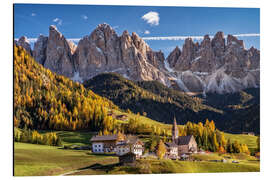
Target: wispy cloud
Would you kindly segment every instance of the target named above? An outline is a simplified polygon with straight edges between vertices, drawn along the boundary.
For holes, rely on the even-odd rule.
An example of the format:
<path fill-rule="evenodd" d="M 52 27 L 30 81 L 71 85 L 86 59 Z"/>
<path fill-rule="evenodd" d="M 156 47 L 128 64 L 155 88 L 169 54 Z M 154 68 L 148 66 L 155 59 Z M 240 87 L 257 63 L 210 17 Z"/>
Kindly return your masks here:
<path fill-rule="evenodd" d="M 37 40 L 37 38 L 27 38 L 28 42 L 31 43 L 35 43 Z M 16 41 L 20 40 L 18 39 L 20 38 L 15 38 Z"/>
<path fill-rule="evenodd" d="M 145 35 L 150 34 L 150 31 L 149 30 L 145 30 L 144 34 L 147 34 Z"/>
<path fill-rule="evenodd" d="M 192 38 L 194 40 L 202 40 L 204 36 L 170 36 L 166 37 L 142 37 L 142 39 L 147 40 L 185 40 L 187 38 Z M 236 34 L 232 36 L 241 37 L 260 37 L 260 34 L 252 33 L 250 34 Z M 74 42 L 75 44 L 79 44 L 77 43 L 79 42 L 81 38 L 68 38 L 68 40 Z M 37 38 L 27 38 L 30 43 L 35 43 L 37 40 Z M 170 51 L 174 46 L 168 48 L 170 48 Z M 211 38 L 213 38 L 213 36 L 208 36 Z M 17 40 L 18 40 L 18 38 L 14 39 Z"/>
<path fill-rule="evenodd" d="M 259 34 L 254 33 L 252 34 L 237 34 L 233 36 L 240 37 L 258 37 L 261 35 Z"/>
<path fill-rule="evenodd" d="M 76 44 L 78 44 L 78 42 L 82 39 L 80 38 L 68 38 L 67 40 L 71 41 Z M 27 38 L 28 42 L 33 45 L 37 40 L 39 38 Z M 15 38 L 16 41 L 20 40 L 18 39 L 20 38 Z"/>
<path fill-rule="evenodd" d="M 160 21 L 159 14 L 159 13 L 151 11 L 146 14 L 142 16 L 142 19 L 146 21 L 148 24 L 157 26 L 158 24 L 159 26 L 159 19 Z"/>
<path fill-rule="evenodd" d="M 36 13 L 31 13 L 32 18 L 33 17 L 36 16 Z"/>
<path fill-rule="evenodd" d="M 81 18 L 85 20 L 89 19 L 87 18 L 89 17 L 85 15 L 81 15 Z"/>
<path fill-rule="evenodd" d="M 176 41 L 181 40 L 185 40 L 187 38 L 192 38 L 194 40 L 201 40 L 205 37 L 203 36 L 160 36 L 158 37 L 142 37 L 143 40 L 174 40 Z M 250 34 L 236 34 L 232 36 L 241 37 L 259 37 L 260 35 L 261 34 L 252 33 Z M 210 36 L 208 37 L 212 38 L 215 36 Z"/>
<path fill-rule="evenodd" d="M 57 25 L 61 26 L 63 21 L 61 21 L 63 20 L 59 18 L 55 18 L 54 20 L 53 18 L 53 22 L 57 23 Z"/>
<path fill-rule="evenodd" d="M 115 30 L 119 28 L 119 26 L 117 25 L 115 26 L 111 27 Z"/>

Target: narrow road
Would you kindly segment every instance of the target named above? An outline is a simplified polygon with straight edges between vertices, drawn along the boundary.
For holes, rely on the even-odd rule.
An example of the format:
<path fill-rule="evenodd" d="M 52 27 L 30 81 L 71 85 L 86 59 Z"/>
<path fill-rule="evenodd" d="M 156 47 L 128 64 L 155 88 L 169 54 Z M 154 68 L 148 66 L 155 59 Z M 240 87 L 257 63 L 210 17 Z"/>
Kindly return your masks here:
<path fill-rule="evenodd" d="M 58 175 L 59 176 L 64 176 L 69 175 L 74 173 L 79 172 L 86 170 L 87 169 L 82 169 L 84 170 L 75 170 L 68 172 Z"/>

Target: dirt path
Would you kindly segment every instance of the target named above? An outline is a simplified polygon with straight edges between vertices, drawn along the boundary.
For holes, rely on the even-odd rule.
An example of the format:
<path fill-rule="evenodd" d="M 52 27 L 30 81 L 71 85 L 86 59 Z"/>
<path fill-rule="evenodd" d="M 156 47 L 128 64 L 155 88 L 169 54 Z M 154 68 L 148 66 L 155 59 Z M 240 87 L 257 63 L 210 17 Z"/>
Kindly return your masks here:
<path fill-rule="evenodd" d="M 87 169 L 82 169 L 84 170 L 75 170 L 68 172 L 58 175 L 59 176 L 64 176 L 68 175 L 79 172 L 86 170 Z"/>

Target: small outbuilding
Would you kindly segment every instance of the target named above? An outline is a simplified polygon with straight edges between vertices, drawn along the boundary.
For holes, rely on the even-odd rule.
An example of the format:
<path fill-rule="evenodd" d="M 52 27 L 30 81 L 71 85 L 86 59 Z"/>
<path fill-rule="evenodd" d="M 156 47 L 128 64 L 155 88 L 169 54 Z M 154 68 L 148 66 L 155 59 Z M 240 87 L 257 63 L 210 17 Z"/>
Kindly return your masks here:
<path fill-rule="evenodd" d="M 136 154 L 132 153 L 133 152 L 129 152 L 123 155 L 119 156 L 119 163 L 121 164 L 130 163 L 134 163 L 136 160 Z"/>
<path fill-rule="evenodd" d="M 242 134 L 246 135 L 255 136 L 255 133 L 253 132 L 242 132 Z"/>
<path fill-rule="evenodd" d="M 124 114 L 120 114 L 122 115 L 118 115 L 117 114 L 116 119 L 124 121 L 127 121 L 128 120 L 128 116 Z"/>

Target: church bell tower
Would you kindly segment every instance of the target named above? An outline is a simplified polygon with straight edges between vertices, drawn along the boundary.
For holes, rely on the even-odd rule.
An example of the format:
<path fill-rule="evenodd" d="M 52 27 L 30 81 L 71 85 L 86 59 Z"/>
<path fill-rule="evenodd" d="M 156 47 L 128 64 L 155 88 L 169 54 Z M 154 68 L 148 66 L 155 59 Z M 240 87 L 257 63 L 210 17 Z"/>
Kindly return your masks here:
<path fill-rule="evenodd" d="M 177 126 L 176 118 L 174 116 L 174 120 L 172 128 L 172 142 L 173 142 L 177 144 L 178 140 L 178 136 L 179 134 Z"/>

